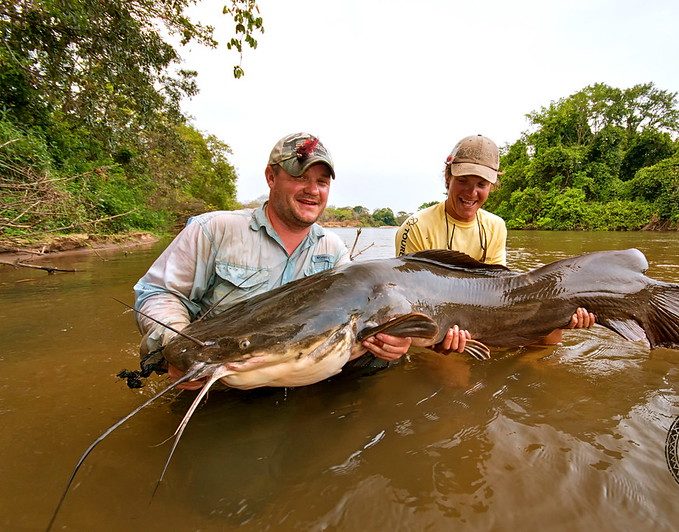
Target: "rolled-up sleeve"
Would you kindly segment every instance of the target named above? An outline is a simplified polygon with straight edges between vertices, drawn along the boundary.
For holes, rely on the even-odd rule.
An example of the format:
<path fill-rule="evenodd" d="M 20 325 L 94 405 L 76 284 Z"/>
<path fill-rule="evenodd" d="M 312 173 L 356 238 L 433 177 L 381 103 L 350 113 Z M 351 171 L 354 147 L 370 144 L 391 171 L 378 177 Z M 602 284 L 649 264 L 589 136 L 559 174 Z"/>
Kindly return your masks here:
<path fill-rule="evenodd" d="M 152 318 L 180 330 L 187 326 L 198 314 L 201 309 L 197 302 L 201 300 L 212 280 L 214 269 L 214 257 L 213 244 L 200 223 L 189 223 L 177 236 L 153 264 L 148 271 L 135 285 L 135 308 L 147 316 L 137 313 L 137 322 L 150 350 L 157 348 L 164 344 L 164 335 L 168 336 L 168 329 L 150 319 Z"/>

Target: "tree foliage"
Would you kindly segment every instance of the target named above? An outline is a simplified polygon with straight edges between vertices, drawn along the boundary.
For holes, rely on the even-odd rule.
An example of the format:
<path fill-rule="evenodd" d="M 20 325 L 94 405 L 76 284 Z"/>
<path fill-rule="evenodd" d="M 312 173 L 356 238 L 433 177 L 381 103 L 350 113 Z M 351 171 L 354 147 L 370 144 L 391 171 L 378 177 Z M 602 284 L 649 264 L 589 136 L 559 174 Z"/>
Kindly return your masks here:
<path fill-rule="evenodd" d="M 599 83 L 584 89 L 527 115 L 532 128 L 505 149 L 501 159 L 502 178 L 500 187 L 489 196 L 487 207 L 506 219 L 509 228 L 634 230 L 646 227 L 679 227 L 679 183 L 676 178 L 679 147 L 676 136 L 679 131 L 679 116 L 676 94 L 658 89 L 651 83 L 637 85 L 628 89 L 619 89 Z"/>
<path fill-rule="evenodd" d="M 202 134 L 190 126 L 179 108 L 181 100 L 196 94 L 195 72 L 182 69 L 177 42 L 183 45 L 193 42 L 212 47 L 218 46 L 212 27 L 191 20 L 185 12 L 196 0 L 18 0 L 0 2 L 0 110 L 0 176 L 3 198 L 0 216 L 0 231 L 9 234 L 67 227 L 74 230 L 103 219 L 116 221 L 98 224 L 99 229 L 118 230 L 122 227 L 158 227 L 167 222 L 171 211 L 188 211 L 202 207 L 231 208 L 235 202 L 235 171 L 228 161 L 229 147 L 214 137 Z M 256 33 L 264 30 L 255 0 L 231 0 L 224 9 L 234 20 L 234 36 L 226 45 L 242 54 L 244 46 L 257 47 Z M 28 200 L 46 209 L 40 218 L 40 209 L 31 209 Z M 240 64 L 233 68 L 237 78 L 244 73 Z"/>
<path fill-rule="evenodd" d="M 353 226 L 378 227 L 387 225 L 389 226 L 400 225 L 409 215 L 409 213 L 399 212 L 398 218 L 390 208 L 383 208 L 375 209 L 372 214 L 366 207 L 358 205 L 353 207 L 342 207 L 338 208 L 331 206 L 327 207 L 319 220 L 322 224 L 329 225 Z"/>
<path fill-rule="evenodd" d="M 396 225 L 396 220 L 393 211 L 389 207 L 377 209 L 372 213 L 372 217 L 381 225 L 385 225 L 392 226 Z"/>

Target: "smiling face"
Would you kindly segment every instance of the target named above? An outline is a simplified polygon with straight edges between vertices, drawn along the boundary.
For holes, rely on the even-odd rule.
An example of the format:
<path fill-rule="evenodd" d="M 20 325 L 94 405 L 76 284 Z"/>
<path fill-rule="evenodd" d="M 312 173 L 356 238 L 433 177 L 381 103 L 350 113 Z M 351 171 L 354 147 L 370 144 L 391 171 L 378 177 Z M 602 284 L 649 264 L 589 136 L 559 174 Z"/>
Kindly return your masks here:
<path fill-rule="evenodd" d="M 332 175 L 329 167 L 322 162 L 311 166 L 299 177 L 292 176 L 281 167 L 277 165 L 267 167 L 265 173 L 270 190 L 268 207 L 273 210 L 277 219 L 290 229 L 295 230 L 304 229 L 312 225 L 320 217 L 326 206 Z"/>
<path fill-rule="evenodd" d="M 456 219 L 463 221 L 473 221 L 477 212 L 485 203 L 492 188 L 492 184 L 482 177 L 473 175 L 464 175 L 462 176 L 450 176 L 448 179 L 448 196 L 446 200 L 446 211 Z"/>

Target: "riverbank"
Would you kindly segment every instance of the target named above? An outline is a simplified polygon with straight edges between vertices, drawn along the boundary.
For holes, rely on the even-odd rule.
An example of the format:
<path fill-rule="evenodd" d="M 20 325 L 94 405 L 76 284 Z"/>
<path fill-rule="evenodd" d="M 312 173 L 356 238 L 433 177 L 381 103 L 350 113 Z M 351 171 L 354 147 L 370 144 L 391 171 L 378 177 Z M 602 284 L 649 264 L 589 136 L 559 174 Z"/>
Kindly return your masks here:
<path fill-rule="evenodd" d="M 119 234 L 95 234 L 83 233 L 63 235 L 41 235 L 32 239 L 24 237 L 8 238 L 0 238 L 0 263 L 6 263 L 29 260 L 33 261 L 66 254 L 94 252 L 105 250 L 151 245 L 159 240 L 160 236 L 147 232 L 131 232 Z M 353 228 L 358 229 L 364 227 L 354 221 L 328 221 L 321 224 L 324 228 Z M 391 226 L 382 226 L 386 228 Z"/>
<path fill-rule="evenodd" d="M 38 239 L 32 240 L 19 238 L 11 239 L 0 239 L 0 263 L 13 263 L 25 261 L 37 261 L 56 256 L 79 253 L 94 253 L 107 250 L 131 248 L 153 244 L 159 240 L 159 236 L 146 232 L 132 232 L 108 235 L 102 234 L 87 234 L 51 235 L 47 236 L 43 235 Z"/>
<path fill-rule="evenodd" d="M 360 221 L 354 220 L 350 220 L 346 221 L 329 221 L 319 222 L 320 225 L 325 228 L 382 228 L 386 228 L 399 227 L 397 226 L 383 225 L 379 226 L 363 225 Z"/>

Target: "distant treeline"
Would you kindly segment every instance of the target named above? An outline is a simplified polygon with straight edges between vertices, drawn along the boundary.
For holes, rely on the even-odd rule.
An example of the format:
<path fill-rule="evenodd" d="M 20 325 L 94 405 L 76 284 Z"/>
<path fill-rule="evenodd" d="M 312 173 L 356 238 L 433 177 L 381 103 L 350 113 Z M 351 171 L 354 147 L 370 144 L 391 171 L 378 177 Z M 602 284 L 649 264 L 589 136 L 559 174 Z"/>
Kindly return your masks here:
<path fill-rule="evenodd" d="M 337 207 L 327 207 L 320 220 L 320 222 L 325 224 L 332 223 L 339 225 L 350 226 L 378 227 L 383 226 L 397 226 L 404 222 L 410 213 L 400 211 L 395 215 L 391 208 L 382 208 L 376 209 L 371 213 L 366 207 L 360 206 L 335 208 Z"/>
<path fill-rule="evenodd" d="M 511 145 L 503 147 L 500 164 L 503 174 L 496 189 L 491 193 L 485 207 L 505 219 L 510 229 L 590 230 L 679 229 L 679 143 L 676 138 L 679 126 L 676 94 L 658 89 L 650 82 L 627 89 L 620 89 L 601 84 L 589 86 L 538 111 L 528 114 L 530 129 Z M 409 214 L 401 212 L 396 215 L 389 209 L 378 209 L 371 215 L 361 206 L 327 210 L 325 220 L 366 225 L 399 225 Z M 442 199 L 421 204 L 422 209 Z"/>
<path fill-rule="evenodd" d="M 500 187 L 490 194 L 486 207 L 505 219 L 509 228 L 524 228 L 566 230 L 636 230 L 646 228 L 679 229 L 679 144 L 676 138 L 679 126 L 676 94 L 657 89 L 651 82 L 626 89 L 618 89 L 602 84 L 592 85 L 527 116 L 532 128 L 505 149 L 499 165 L 505 174 L 500 178 Z"/>
<path fill-rule="evenodd" d="M 95 232 L 114 233 L 135 230 L 166 231 L 189 215 L 203 210 L 236 208 L 236 173 L 229 161 L 230 148 L 223 141 L 195 129 L 180 108 L 181 100 L 196 94 L 195 72 L 182 70 L 178 53 L 166 36 L 216 46 L 212 29 L 192 22 L 183 12 L 192 0 L 111 0 L 103 3 L 84 0 L 53 2 L 46 0 L 18 0 L 0 3 L 0 214 L 0 239 L 39 237 L 47 233 Z M 679 149 L 675 137 L 679 129 L 676 95 L 647 84 L 622 90 L 597 83 L 529 115 L 531 129 L 503 150 L 501 186 L 492 193 L 486 207 L 505 218 L 510 228 L 573 229 L 608 229 L 675 228 L 679 226 Z M 359 206 L 327 209 L 322 221 L 353 225 L 399 225 L 408 214 L 385 207 L 371 212 Z M 251 2 L 232 0 L 231 13 L 235 21 L 235 37 L 228 44 L 240 52 L 244 44 L 256 46 L 252 34 L 263 24 Z"/>

